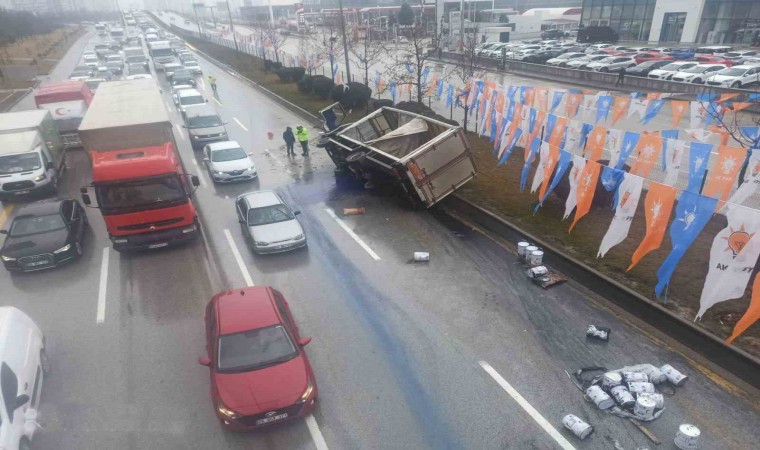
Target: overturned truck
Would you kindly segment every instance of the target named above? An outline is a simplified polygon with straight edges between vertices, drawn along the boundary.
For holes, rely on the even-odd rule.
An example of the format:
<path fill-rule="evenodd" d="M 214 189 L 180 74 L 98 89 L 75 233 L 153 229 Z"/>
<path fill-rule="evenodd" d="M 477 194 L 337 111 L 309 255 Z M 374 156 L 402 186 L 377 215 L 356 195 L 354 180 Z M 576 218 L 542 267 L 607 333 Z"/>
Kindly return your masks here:
<path fill-rule="evenodd" d="M 429 208 L 476 176 L 477 170 L 468 145 L 464 131 L 460 127 L 421 115 L 390 107 L 383 107 L 354 123 L 342 124 L 340 120 L 346 116 L 343 110 L 337 103 L 321 111 L 325 126 L 325 132 L 318 145 L 326 150 L 336 166 L 336 177 L 352 176 L 364 182 L 366 187 L 378 185 L 390 185 L 395 187 L 401 196 L 413 206 L 421 208 Z"/>

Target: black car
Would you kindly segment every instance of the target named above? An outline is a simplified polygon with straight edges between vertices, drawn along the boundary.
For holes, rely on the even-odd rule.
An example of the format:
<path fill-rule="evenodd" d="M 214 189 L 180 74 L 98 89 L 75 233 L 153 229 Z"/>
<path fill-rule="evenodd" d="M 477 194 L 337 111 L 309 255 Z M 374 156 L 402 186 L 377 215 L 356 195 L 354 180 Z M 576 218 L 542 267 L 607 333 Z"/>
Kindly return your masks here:
<path fill-rule="evenodd" d="M 173 74 L 171 79 L 172 85 L 176 85 L 189 84 L 193 86 L 197 85 L 196 84 L 195 77 L 191 69 L 176 69 Z"/>
<path fill-rule="evenodd" d="M 524 58 L 522 62 L 538 64 L 544 64 L 550 59 L 555 58 L 565 52 L 561 50 L 555 51 L 544 51 L 529 55 Z"/>
<path fill-rule="evenodd" d="M 650 60 L 629 68 L 625 69 L 625 74 L 631 76 L 646 77 L 652 71 L 656 69 L 660 69 L 666 65 L 674 62 L 670 60 Z"/>
<path fill-rule="evenodd" d="M 7 235 L 0 252 L 0 258 L 8 271 L 30 271 L 48 269 L 82 256 L 82 243 L 88 222 L 84 209 L 78 201 L 69 199 L 57 199 L 32 203 L 19 208 L 8 230 L 0 230 L 0 233 Z"/>

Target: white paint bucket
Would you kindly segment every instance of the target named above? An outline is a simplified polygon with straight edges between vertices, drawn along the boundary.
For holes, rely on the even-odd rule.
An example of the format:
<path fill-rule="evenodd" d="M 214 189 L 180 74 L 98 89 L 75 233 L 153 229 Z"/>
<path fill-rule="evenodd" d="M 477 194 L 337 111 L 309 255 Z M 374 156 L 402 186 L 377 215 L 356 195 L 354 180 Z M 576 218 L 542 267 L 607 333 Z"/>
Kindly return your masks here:
<path fill-rule="evenodd" d="M 622 377 L 619 373 L 615 372 L 608 372 L 604 374 L 602 381 L 602 385 L 603 389 L 608 391 L 617 386 L 621 385 L 622 381 Z"/>
<path fill-rule="evenodd" d="M 689 424 L 681 424 L 674 440 L 675 445 L 680 449 L 685 450 L 691 450 L 698 449 L 699 445 L 699 438 L 702 432 L 696 426 Z"/>
<path fill-rule="evenodd" d="M 635 415 L 643 419 L 649 420 L 653 417 L 655 408 L 655 400 L 641 395 L 639 395 L 636 400 L 635 406 L 633 411 Z"/>
<path fill-rule="evenodd" d="M 571 431 L 575 435 L 582 440 L 589 436 L 593 432 L 593 428 L 587 423 L 578 417 L 572 414 L 567 414 L 563 419 L 563 423 L 564 427 Z"/>
<path fill-rule="evenodd" d="M 522 241 L 518 242 L 517 247 L 518 256 L 523 257 L 525 257 L 527 247 L 531 245 L 527 242 L 525 241 Z"/>
<path fill-rule="evenodd" d="M 542 264 L 542 260 L 543 258 L 544 252 L 540 250 L 535 250 L 529 255 L 528 260 L 529 265 L 534 266 L 538 266 Z"/>
<path fill-rule="evenodd" d="M 539 250 L 538 249 L 538 247 L 534 245 L 531 245 L 527 247 L 526 246 L 525 253 L 523 256 L 526 260 L 529 258 L 533 251 Z"/>
<path fill-rule="evenodd" d="M 628 389 L 631 393 L 635 394 L 648 393 L 655 393 L 654 384 L 647 382 L 628 382 Z"/>
<path fill-rule="evenodd" d="M 652 399 L 655 403 L 655 408 L 658 409 L 662 409 L 664 406 L 664 397 L 662 394 L 658 393 L 642 393 L 638 395 L 638 398 L 647 398 Z"/>
<path fill-rule="evenodd" d="M 646 373 L 636 372 L 623 372 L 623 376 L 626 382 L 649 382 L 649 378 Z"/>
<path fill-rule="evenodd" d="M 665 376 L 667 377 L 668 381 L 676 386 L 682 386 L 688 378 L 688 376 L 683 374 L 679 371 L 668 364 L 664 364 L 660 369 Z"/>
<path fill-rule="evenodd" d="M 414 261 L 417 262 L 429 262 L 430 258 L 430 256 L 428 252 L 414 252 Z"/>
<path fill-rule="evenodd" d="M 600 409 L 605 410 L 610 408 L 616 404 L 609 395 L 602 390 L 602 388 L 596 385 L 592 385 L 586 390 L 586 394 L 596 405 Z"/>
<path fill-rule="evenodd" d="M 636 401 L 631 393 L 627 389 L 624 385 L 620 385 L 612 388 L 611 393 L 617 403 L 623 408 L 629 408 L 634 406 Z"/>

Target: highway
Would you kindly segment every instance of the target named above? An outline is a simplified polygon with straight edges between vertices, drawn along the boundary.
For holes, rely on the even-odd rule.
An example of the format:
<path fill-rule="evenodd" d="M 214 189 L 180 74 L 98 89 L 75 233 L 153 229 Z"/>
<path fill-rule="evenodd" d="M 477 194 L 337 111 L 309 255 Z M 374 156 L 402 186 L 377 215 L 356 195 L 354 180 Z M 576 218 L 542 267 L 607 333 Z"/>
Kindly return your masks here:
<path fill-rule="evenodd" d="M 204 238 L 191 245 L 135 254 L 113 252 L 99 211 L 88 209 L 91 226 L 82 260 L 57 269 L 23 275 L 0 271 L 1 304 L 17 306 L 34 318 L 46 334 L 53 369 L 43 389 L 39 434 L 35 435 L 35 449 L 210 449 L 214 448 L 321 449 L 383 448 L 392 449 L 450 448 L 493 449 L 611 448 L 616 440 L 626 450 L 654 445 L 628 421 L 607 414 L 585 400 L 565 374 L 587 366 L 619 367 L 635 363 L 672 364 L 691 378 L 667 400 L 664 415 L 646 426 L 670 448 L 679 423 L 693 423 L 702 430 L 702 448 L 742 449 L 755 447 L 760 429 L 757 395 L 731 383 L 725 375 L 699 363 L 699 358 L 650 328 L 611 308 L 573 281 L 545 291 L 529 283 L 509 244 L 498 242 L 438 211 L 414 212 L 379 192 L 337 187 L 328 156 L 312 144 L 312 157 L 287 158 L 280 136 L 285 127 L 306 123 L 240 78 L 199 57 L 202 69 L 218 79 L 219 100 L 211 100 L 227 124 L 229 135 L 254 155 L 260 180 L 249 183 L 213 185 L 198 154 L 191 149 L 162 74 L 158 75 L 169 111 L 176 124 L 175 136 L 186 168 L 202 177 L 195 199 L 200 212 Z M 255 284 L 274 286 L 286 296 L 303 335 L 315 338 L 307 348 L 321 393 L 313 417 L 254 433 L 223 432 L 211 408 L 208 369 L 196 363 L 205 350 L 203 318 L 205 304 L 218 291 Z M 246 248 L 234 212 L 233 199 L 242 192 L 274 188 L 297 210 L 309 241 L 308 249 L 279 255 L 255 256 Z M 89 162 L 83 151 L 73 151 L 59 195 L 78 199 L 79 188 L 90 182 Z M 83 51 L 99 39 L 90 34 L 72 47 L 50 79 L 65 79 Z M 561 427 L 562 417 L 572 412 L 594 425 L 596 432 L 582 442 Z M 585 339 L 585 328 L 593 322 L 613 329 L 611 342 L 597 345 Z M 411 262 L 413 251 L 430 251 L 431 261 L 425 265 Z M 365 215 L 342 216 L 343 207 L 366 207 Z M 16 208 L 5 203 L 5 225 Z M 201 82 L 200 91 L 212 99 L 210 87 Z M 16 109 L 31 108 L 28 97 Z M 308 127 L 313 140 L 319 130 Z"/>

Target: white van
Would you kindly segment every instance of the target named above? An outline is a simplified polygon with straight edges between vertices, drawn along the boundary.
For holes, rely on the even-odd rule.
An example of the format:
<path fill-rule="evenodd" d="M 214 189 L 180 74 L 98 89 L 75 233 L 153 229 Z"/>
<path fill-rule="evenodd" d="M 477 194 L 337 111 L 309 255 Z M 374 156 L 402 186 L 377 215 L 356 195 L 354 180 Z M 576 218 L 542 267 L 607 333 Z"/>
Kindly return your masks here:
<path fill-rule="evenodd" d="M 48 145 L 37 130 L 12 132 L 5 134 L 0 134 L 0 200 L 5 201 L 24 195 L 41 192 L 56 193 L 59 173 Z"/>
<path fill-rule="evenodd" d="M 38 415 L 43 379 L 49 368 L 49 363 L 45 352 L 43 335 L 40 329 L 25 313 L 14 307 L 0 307 L 0 448 L 7 450 L 30 450 L 31 441 L 38 426 Z"/>

